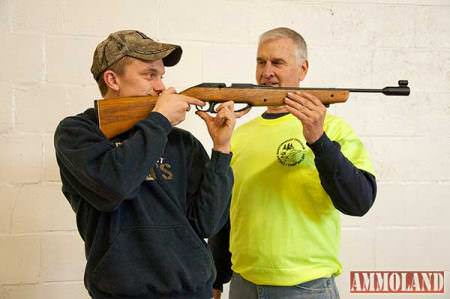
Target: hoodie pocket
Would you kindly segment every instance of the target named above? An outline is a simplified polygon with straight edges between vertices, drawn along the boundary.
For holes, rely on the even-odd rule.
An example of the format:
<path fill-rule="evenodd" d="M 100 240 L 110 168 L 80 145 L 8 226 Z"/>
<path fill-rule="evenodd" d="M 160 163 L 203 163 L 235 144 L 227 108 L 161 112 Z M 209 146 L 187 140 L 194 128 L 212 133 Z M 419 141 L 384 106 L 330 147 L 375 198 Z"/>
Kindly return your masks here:
<path fill-rule="evenodd" d="M 99 290 L 113 295 L 136 296 L 148 293 L 150 291 L 165 294 L 173 292 L 191 292 L 203 286 L 214 275 L 211 258 L 202 242 L 187 228 L 182 226 L 172 227 L 154 227 L 122 230 L 93 271 L 93 282 Z"/>

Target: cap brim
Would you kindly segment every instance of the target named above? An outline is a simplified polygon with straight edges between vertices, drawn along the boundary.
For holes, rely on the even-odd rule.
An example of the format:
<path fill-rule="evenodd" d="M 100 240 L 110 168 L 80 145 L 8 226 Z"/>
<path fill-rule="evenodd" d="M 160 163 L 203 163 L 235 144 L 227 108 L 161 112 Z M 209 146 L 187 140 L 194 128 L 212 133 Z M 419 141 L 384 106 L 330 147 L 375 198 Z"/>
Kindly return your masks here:
<path fill-rule="evenodd" d="M 182 55 L 182 48 L 177 45 L 158 43 L 157 47 L 160 49 L 155 49 L 155 42 L 151 41 L 152 45 L 148 47 L 150 48 L 148 52 L 142 49 L 146 47 L 144 45 L 139 52 L 133 51 L 125 55 L 144 60 L 151 61 L 162 59 L 165 66 L 173 66 L 177 64 L 180 60 Z"/>
<path fill-rule="evenodd" d="M 167 56 L 166 56 L 163 58 L 162 58 L 164 65 L 169 67 L 172 66 L 176 65 L 180 60 L 182 55 L 182 48 L 179 46 L 175 46 L 173 49 L 169 50 Z"/>

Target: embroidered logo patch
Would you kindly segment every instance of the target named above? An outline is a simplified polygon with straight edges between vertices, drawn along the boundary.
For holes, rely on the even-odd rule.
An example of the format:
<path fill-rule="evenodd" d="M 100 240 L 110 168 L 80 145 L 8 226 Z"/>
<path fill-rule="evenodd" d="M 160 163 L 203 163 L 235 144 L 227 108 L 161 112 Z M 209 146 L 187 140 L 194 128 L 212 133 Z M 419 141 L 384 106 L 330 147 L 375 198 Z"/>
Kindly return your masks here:
<path fill-rule="evenodd" d="M 285 141 L 278 146 L 277 153 L 277 157 L 280 163 L 285 166 L 294 166 L 300 163 L 304 160 L 305 156 L 305 146 L 300 140 L 295 138 L 292 138 Z"/>

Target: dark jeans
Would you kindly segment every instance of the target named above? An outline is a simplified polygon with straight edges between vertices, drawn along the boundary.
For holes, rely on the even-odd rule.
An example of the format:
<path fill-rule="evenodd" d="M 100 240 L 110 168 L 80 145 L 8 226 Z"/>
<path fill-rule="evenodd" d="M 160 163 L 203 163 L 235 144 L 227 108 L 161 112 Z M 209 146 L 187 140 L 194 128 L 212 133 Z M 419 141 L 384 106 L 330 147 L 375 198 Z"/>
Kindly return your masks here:
<path fill-rule="evenodd" d="M 334 278 L 322 278 L 300 284 L 293 286 L 278 286 L 256 285 L 242 278 L 239 274 L 233 273 L 230 288 L 229 299 L 339 299 L 339 294 L 335 283 Z"/>

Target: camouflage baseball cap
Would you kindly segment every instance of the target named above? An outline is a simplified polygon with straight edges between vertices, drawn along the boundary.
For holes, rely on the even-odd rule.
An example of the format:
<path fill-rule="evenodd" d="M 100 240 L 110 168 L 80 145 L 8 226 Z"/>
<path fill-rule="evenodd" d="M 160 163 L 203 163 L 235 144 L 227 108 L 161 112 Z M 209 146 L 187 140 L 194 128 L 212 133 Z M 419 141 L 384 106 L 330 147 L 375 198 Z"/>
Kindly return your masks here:
<path fill-rule="evenodd" d="M 182 50 L 180 46 L 176 45 L 157 42 L 153 40 L 141 32 L 134 30 L 124 30 L 112 33 L 103 41 L 98 45 L 94 53 L 91 72 L 96 80 L 100 74 L 124 56 L 128 56 L 144 60 L 151 61 L 162 59 L 165 66 L 172 66 L 177 64 L 181 58 Z"/>

